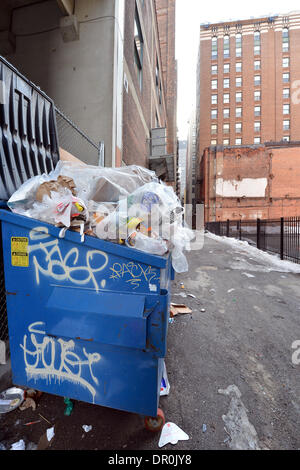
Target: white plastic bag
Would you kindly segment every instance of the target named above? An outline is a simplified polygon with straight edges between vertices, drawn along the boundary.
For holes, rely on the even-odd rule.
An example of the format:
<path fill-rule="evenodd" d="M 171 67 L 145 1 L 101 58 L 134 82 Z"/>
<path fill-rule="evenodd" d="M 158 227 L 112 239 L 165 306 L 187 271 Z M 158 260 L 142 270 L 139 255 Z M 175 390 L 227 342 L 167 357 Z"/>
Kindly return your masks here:
<path fill-rule="evenodd" d="M 152 238 L 143 234 L 143 233 L 137 231 L 132 233 L 129 238 L 130 241 L 126 240 L 126 245 L 130 247 L 134 247 L 135 249 L 156 255 L 163 256 L 168 250 L 167 243 L 163 239 L 159 238 Z"/>

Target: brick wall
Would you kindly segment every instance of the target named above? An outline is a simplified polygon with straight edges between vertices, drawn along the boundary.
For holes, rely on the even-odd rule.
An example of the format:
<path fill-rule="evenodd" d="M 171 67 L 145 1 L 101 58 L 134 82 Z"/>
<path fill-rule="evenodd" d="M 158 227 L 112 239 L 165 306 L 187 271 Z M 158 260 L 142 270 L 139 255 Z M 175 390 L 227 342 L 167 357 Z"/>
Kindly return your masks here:
<path fill-rule="evenodd" d="M 177 121 L 176 117 L 177 101 L 177 65 L 175 57 L 175 36 L 176 4 L 176 0 L 156 0 L 156 6 L 160 43 L 165 92 L 166 94 L 167 118 L 167 150 L 168 154 L 175 155 L 177 146 Z"/>
<path fill-rule="evenodd" d="M 163 81 L 161 56 L 155 6 L 154 0 L 145 1 L 137 0 L 126 0 L 125 14 L 124 51 L 124 78 L 128 84 L 127 91 L 124 84 L 123 95 L 123 162 L 128 165 L 133 164 L 148 166 L 149 148 L 149 141 L 151 129 L 157 127 L 156 118 L 157 113 L 159 127 L 165 127 L 167 122 L 167 117 L 165 91 L 163 89 L 162 98 L 162 103 L 160 104 L 155 82 L 156 72 L 156 61 L 158 57 L 160 68 L 160 80 Z M 143 69 L 142 88 L 140 88 L 137 72 L 134 60 L 134 27 L 135 11 L 136 5 L 138 11 L 144 44 L 143 49 Z"/>
<path fill-rule="evenodd" d="M 266 145 L 247 147 L 212 147 L 205 149 L 199 168 L 197 202 L 205 204 L 205 221 L 252 219 L 260 218 L 267 219 L 300 215 L 300 144 L 296 146 L 290 145 Z"/>

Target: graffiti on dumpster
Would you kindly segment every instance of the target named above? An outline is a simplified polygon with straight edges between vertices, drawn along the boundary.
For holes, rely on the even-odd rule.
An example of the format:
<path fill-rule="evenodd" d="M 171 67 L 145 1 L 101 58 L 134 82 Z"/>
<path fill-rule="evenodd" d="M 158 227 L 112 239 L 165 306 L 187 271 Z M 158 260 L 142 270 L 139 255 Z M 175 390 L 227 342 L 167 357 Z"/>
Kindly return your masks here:
<path fill-rule="evenodd" d="M 94 402 L 96 391 L 92 383 L 98 385 L 98 379 L 93 375 L 92 364 L 99 362 L 101 358 L 100 354 L 96 353 L 87 353 L 83 346 L 81 355 L 74 352 L 75 344 L 73 340 L 66 341 L 60 338 L 56 339 L 52 337 L 46 336 L 43 322 L 33 322 L 28 328 L 29 338 L 26 333 L 23 338 L 23 344 L 20 345 L 24 352 L 24 361 L 27 378 L 36 380 L 41 379 L 62 381 L 66 380 L 78 385 L 78 384 L 87 389 L 91 394 Z M 86 374 L 87 367 L 90 375 L 90 381 L 83 378 L 82 373 L 84 368 Z"/>
<path fill-rule="evenodd" d="M 125 279 L 126 282 L 131 284 L 134 288 L 134 289 L 138 288 L 143 280 L 147 282 L 153 289 L 153 281 L 158 281 L 159 279 L 155 270 L 150 266 L 146 266 L 144 267 L 139 264 L 135 264 L 134 262 L 129 262 L 127 263 L 114 263 L 112 267 L 110 268 L 111 272 L 110 278 L 115 280 L 118 279 Z"/>
<path fill-rule="evenodd" d="M 90 284 L 91 282 L 97 292 L 99 289 L 99 285 L 96 279 L 95 274 L 104 270 L 108 263 L 108 257 L 106 253 L 98 250 L 89 250 L 86 254 L 85 265 L 78 265 L 79 255 L 79 249 L 76 247 L 71 248 L 63 258 L 60 248 L 58 239 L 48 240 L 50 236 L 46 227 L 40 227 L 32 230 L 29 235 L 31 242 L 28 248 L 29 253 L 34 253 L 33 262 L 35 269 L 36 282 L 39 286 L 41 274 L 57 281 L 68 281 L 78 286 L 82 286 Z M 105 288 L 106 281 L 102 279 L 100 287 Z"/>

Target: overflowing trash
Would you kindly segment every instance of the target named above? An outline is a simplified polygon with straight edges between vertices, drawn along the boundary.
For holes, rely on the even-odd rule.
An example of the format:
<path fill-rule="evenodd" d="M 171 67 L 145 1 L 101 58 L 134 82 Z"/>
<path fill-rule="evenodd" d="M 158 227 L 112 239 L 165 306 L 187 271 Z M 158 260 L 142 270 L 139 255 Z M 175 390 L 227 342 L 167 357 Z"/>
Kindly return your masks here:
<path fill-rule="evenodd" d="M 74 230 L 80 232 L 82 242 L 86 234 L 92 236 L 156 255 L 163 256 L 170 251 L 174 270 L 179 273 L 188 272 L 188 265 L 184 250 L 189 250 L 191 241 L 194 237 L 194 233 L 184 222 L 184 209 L 172 188 L 159 181 L 154 172 L 134 165 L 120 168 L 107 168 L 76 164 L 72 162 L 59 162 L 56 167 L 49 175 L 35 176 L 24 183 L 11 197 L 8 202 L 8 207 L 15 213 L 53 224 L 61 228 L 60 237 L 64 237 L 66 230 Z"/>

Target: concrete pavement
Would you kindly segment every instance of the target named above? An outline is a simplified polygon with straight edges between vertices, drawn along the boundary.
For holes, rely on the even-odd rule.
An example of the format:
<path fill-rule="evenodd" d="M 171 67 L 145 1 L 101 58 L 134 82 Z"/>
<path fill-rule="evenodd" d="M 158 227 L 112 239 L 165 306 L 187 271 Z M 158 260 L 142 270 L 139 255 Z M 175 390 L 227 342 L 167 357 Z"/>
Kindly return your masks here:
<path fill-rule="evenodd" d="M 203 250 L 188 253 L 189 273 L 176 276 L 173 287 L 172 302 L 185 304 L 193 310 L 192 314 L 177 316 L 169 326 L 166 365 L 171 388 L 169 396 L 161 397 L 160 404 L 168 421 L 175 423 L 189 435 L 189 440 L 167 445 L 161 450 L 222 449 L 300 449 L 300 366 L 292 363 L 292 344 L 300 338 L 300 274 L 287 272 L 268 262 L 262 253 L 244 251 L 238 247 L 206 236 Z M 8 444 L 22 438 L 27 442 L 37 443 L 41 434 L 50 426 L 45 421 L 28 428 L 23 426 L 23 422 L 33 420 L 39 412 L 55 425 L 55 437 L 50 449 L 61 449 L 158 450 L 159 435 L 150 433 L 144 429 L 141 417 L 79 402 L 75 404 L 72 415 L 67 417 L 63 415 L 65 406 L 62 398 L 43 394 L 36 410 L 16 411 L 0 417 L 0 442 Z M 93 430 L 86 435 L 82 429 L 83 424 L 93 425 Z"/>

